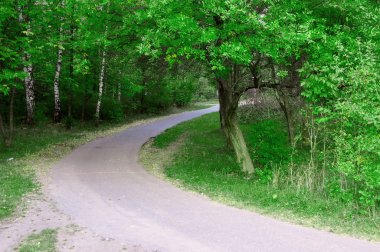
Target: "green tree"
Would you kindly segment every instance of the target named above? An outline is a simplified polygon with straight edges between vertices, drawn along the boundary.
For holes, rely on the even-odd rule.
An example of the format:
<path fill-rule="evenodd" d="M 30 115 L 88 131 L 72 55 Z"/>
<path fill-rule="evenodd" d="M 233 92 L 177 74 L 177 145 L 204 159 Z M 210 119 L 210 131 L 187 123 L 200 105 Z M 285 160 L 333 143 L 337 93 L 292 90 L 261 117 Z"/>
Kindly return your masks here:
<path fill-rule="evenodd" d="M 239 128 L 236 117 L 240 97 L 248 89 L 265 85 L 270 77 L 266 72 L 270 62 L 274 61 L 285 64 L 290 56 L 299 57 L 301 52 L 297 51 L 309 37 L 308 27 L 314 23 L 308 19 L 306 11 L 301 3 L 289 1 L 278 3 L 278 1 L 205 1 L 201 2 L 195 1 L 178 2 L 174 1 L 149 1 L 147 8 L 139 14 L 145 22 L 150 24 L 141 44 L 141 52 L 157 56 L 164 55 L 169 62 L 173 62 L 192 59 L 206 65 L 213 75 L 218 88 L 220 107 L 220 116 L 221 124 L 227 139 L 227 143 L 232 146 L 235 151 L 238 162 L 242 164 L 243 171 L 253 174 L 254 170 L 242 133 Z M 301 21 L 301 27 L 296 26 Z"/>
<path fill-rule="evenodd" d="M 14 106 L 16 90 L 21 88 L 21 81 L 27 78 L 23 70 L 23 59 L 18 55 L 22 55 L 26 46 L 27 41 L 22 34 L 23 29 L 19 21 L 20 16 L 18 2 L 9 0 L 1 4 L 0 11 L 0 89 L 0 131 L 4 140 L 5 145 L 7 146 L 11 145 L 13 136 L 14 126 Z M 8 120 L 4 119 L 8 117 Z"/>

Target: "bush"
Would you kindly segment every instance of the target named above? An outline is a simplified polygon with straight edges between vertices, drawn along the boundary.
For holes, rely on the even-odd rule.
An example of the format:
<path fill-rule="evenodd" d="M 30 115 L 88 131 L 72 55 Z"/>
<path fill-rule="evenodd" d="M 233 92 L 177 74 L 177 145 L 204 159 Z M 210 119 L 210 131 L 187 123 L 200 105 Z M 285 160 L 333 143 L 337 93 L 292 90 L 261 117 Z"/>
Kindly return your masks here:
<path fill-rule="evenodd" d="M 154 113 L 158 113 L 165 109 L 169 108 L 173 103 L 172 98 L 170 92 L 170 88 L 167 84 L 160 82 L 151 82 L 146 85 L 146 86 L 142 92 L 144 93 L 140 93 L 136 95 L 140 98 L 142 94 L 144 95 L 142 104 L 140 103 L 141 108 L 140 109 L 141 112 Z"/>
<path fill-rule="evenodd" d="M 102 119 L 111 121 L 118 122 L 122 121 L 124 119 L 124 115 L 121 104 L 118 101 L 111 97 L 103 97 L 102 101 L 101 116 Z"/>
<path fill-rule="evenodd" d="M 195 95 L 195 99 L 201 101 L 205 101 L 213 99 L 217 99 L 217 92 L 215 87 L 216 86 L 211 83 L 210 83 L 208 79 L 202 77 L 202 78 L 199 79 L 199 83 L 198 83 Z"/>
<path fill-rule="evenodd" d="M 73 127 L 74 123 L 74 118 L 71 116 L 67 116 L 64 120 L 64 122 L 65 128 L 69 130 Z"/>
<path fill-rule="evenodd" d="M 196 86 L 193 82 L 189 81 L 184 81 L 182 82 L 174 83 L 170 85 L 174 104 L 179 107 L 182 107 L 190 103 L 194 96 L 194 92 L 196 91 Z"/>

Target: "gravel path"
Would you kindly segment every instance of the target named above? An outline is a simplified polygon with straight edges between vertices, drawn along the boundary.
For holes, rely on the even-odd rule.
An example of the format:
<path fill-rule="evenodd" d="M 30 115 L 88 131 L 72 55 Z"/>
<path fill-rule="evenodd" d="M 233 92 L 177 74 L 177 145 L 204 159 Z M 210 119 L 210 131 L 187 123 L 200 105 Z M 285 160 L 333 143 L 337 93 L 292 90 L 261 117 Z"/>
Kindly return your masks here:
<path fill-rule="evenodd" d="M 248 211 L 237 209 L 213 202 L 202 196 L 183 191 L 166 182 L 160 180 L 147 173 L 138 163 L 138 153 L 142 145 L 150 138 L 178 123 L 218 110 L 217 106 L 212 108 L 179 114 L 149 124 L 138 126 L 112 136 L 96 140 L 77 149 L 57 164 L 53 170 L 49 192 L 58 209 L 79 226 L 83 227 L 100 236 L 121 244 L 128 244 L 128 247 L 148 251 L 299 251 L 332 251 L 336 252 L 363 251 L 367 252 L 380 251 L 380 245 L 286 223 Z M 107 250 L 94 247 L 90 251 L 113 251 L 111 248 Z"/>

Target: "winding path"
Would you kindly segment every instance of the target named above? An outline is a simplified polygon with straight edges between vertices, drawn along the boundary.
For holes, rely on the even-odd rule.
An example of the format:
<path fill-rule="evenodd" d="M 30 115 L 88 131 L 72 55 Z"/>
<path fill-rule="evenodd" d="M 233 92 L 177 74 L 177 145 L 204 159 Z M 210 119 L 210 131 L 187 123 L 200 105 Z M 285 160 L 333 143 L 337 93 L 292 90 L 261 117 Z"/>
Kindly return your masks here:
<path fill-rule="evenodd" d="M 380 251 L 380 245 L 286 223 L 248 211 L 237 209 L 213 202 L 204 197 L 183 191 L 166 182 L 160 180 L 147 173 L 138 163 L 138 153 L 142 145 L 150 138 L 178 123 L 218 110 L 216 106 L 212 108 L 179 114 L 148 124 L 131 128 L 118 134 L 91 142 L 77 149 L 57 164 L 52 172 L 51 194 L 59 209 L 70 216 L 77 224 L 88 228 L 101 235 L 129 244 L 136 244 L 149 251 L 190 251 L 194 252 L 211 251 L 333 251 L 363 251 L 367 252 Z"/>

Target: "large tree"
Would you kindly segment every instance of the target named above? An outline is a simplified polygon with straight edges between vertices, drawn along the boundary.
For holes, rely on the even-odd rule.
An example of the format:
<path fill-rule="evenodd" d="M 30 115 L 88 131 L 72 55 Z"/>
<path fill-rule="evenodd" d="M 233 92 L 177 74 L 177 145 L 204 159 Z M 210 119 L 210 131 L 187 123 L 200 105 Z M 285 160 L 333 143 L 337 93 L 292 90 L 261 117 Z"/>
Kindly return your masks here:
<path fill-rule="evenodd" d="M 285 64 L 288 58 L 301 43 L 306 39 L 302 30 L 308 27 L 302 7 L 298 8 L 295 3 L 277 3 L 270 1 L 170 1 L 149 1 L 146 8 L 141 11 L 140 15 L 145 23 L 149 23 L 150 27 L 143 38 L 140 49 L 144 53 L 160 56 L 164 55 L 169 62 L 176 62 L 191 59 L 207 66 L 217 84 L 219 95 L 221 125 L 227 139 L 227 143 L 232 146 L 236 154 L 237 160 L 242 166 L 243 171 L 253 174 L 254 168 L 245 142 L 237 121 L 237 111 L 240 97 L 244 92 L 265 82 L 265 70 L 272 60 Z M 274 14 L 278 14 L 279 10 L 283 11 L 282 24 L 273 19 Z M 291 34 L 284 34 L 282 25 L 287 26 L 289 31 L 294 28 Z M 302 37 L 296 38 L 291 44 L 289 35 L 297 34 Z M 300 29 L 294 25 L 300 20 L 304 26 Z"/>
<path fill-rule="evenodd" d="M 34 74 L 32 57 L 31 52 L 30 42 L 28 41 L 28 43 L 24 43 L 23 54 L 23 68 L 26 75 L 24 79 L 25 91 L 26 106 L 27 110 L 27 116 L 26 121 L 28 124 L 32 124 L 34 120 L 35 106 L 35 90 L 34 78 L 33 74 Z M 31 15 L 28 13 L 31 12 L 34 5 L 34 1 L 27 1 L 23 2 L 17 7 L 19 11 L 19 23 L 23 30 L 24 39 L 29 40 L 32 34 L 31 19 Z"/>

